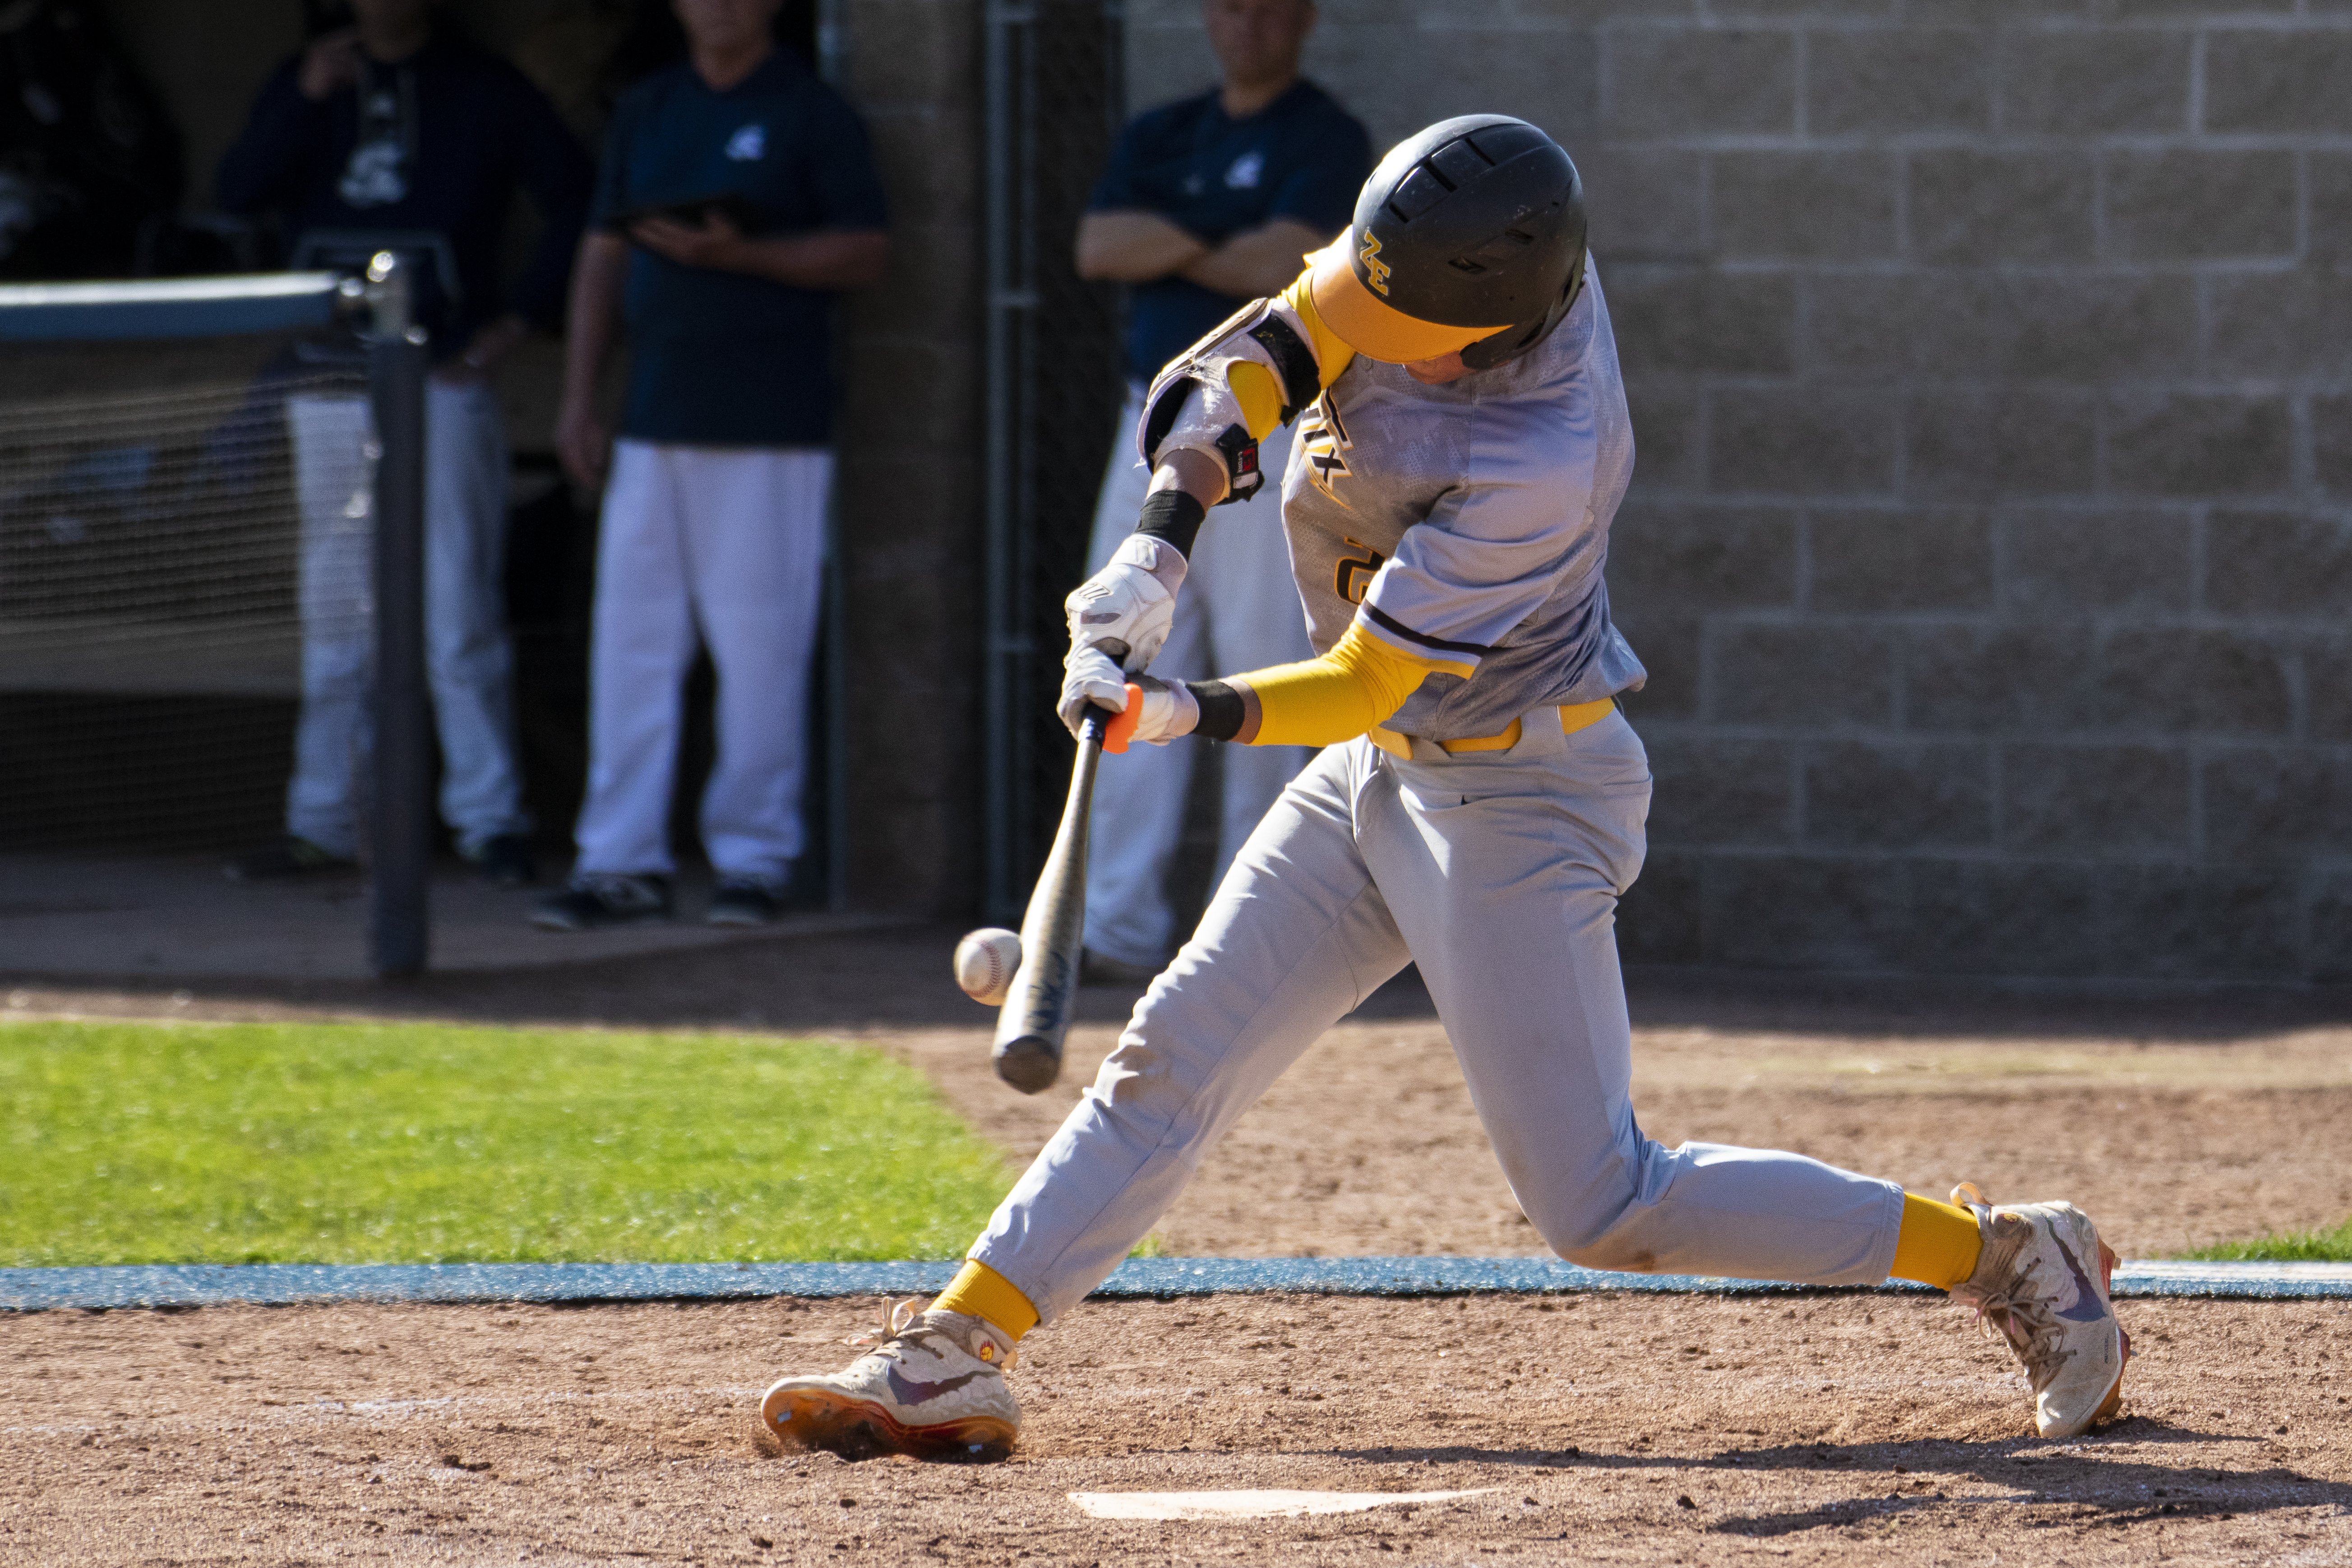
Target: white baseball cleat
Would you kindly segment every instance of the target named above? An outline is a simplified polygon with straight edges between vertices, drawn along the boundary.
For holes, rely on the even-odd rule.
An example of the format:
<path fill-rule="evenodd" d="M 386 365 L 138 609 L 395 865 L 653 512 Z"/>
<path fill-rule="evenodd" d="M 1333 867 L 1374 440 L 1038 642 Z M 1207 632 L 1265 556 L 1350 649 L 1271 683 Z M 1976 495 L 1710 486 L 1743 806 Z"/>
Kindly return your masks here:
<path fill-rule="evenodd" d="M 2069 1203 L 1990 1205 L 1971 1183 L 1953 1190 L 1952 1202 L 1977 1214 L 1983 1243 L 1979 1261 L 1969 1280 L 1949 1291 L 1953 1300 L 1977 1306 L 1979 1317 L 1999 1328 L 2025 1368 L 2034 1393 L 2037 1431 L 2044 1438 L 2072 1438 L 2119 1410 L 2129 1342 L 2113 1310 L 2108 1288 L 2117 1256 L 2100 1240 L 2092 1220 Z"/>
<path fill-rule="evenodd" d="M 762 1400 L 761 1415 L 768 1427 L 785 1444 L 856 1453 L 880 1448 L 925 1458 L 981 1460 L 1004 1458 L 1017 1439 L 1021 1414 L 1003 1373 L 1019 1359 L 1012 1340 L 979 1316 L 936 1310 L 918 1311 L 916 1300 L 885 1305 L 885 1331 L 849 1342 L 873 1347 L 839 1374 L 787 1377 L 772 1385 Z"/>

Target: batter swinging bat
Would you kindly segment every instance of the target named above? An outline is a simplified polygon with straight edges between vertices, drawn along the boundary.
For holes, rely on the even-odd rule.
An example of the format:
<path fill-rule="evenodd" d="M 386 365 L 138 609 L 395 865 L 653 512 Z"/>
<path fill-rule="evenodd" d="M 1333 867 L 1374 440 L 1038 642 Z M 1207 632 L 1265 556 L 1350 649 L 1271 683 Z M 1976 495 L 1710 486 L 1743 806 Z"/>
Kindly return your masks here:
<path fill-rule="evenodd" d="M 1026 909 L 1020 932 L 1020 962 L 1001 1010 L 992 1054 L 999 1079 L 1024 1093 L 1034 1094 L 1053 1085 L 1060 1072 L 1065 1038 L 1076 1000 L 1083 941 L 1088 821 L 1092 794 L 1101 752 L 1122 753 L 1141 713 L 1139 689 L 1129 686 L 1129 708 L 1122 715 L 1096 705 L 1084 717 L 1069 791 L 1056 837 Z"/>

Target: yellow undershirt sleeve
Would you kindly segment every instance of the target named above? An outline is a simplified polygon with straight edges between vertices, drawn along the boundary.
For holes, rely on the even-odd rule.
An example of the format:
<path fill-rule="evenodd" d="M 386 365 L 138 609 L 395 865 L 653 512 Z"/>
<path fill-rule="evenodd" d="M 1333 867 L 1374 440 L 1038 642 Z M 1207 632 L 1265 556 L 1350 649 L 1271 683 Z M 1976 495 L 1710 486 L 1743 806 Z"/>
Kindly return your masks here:
<path fill-rule="evenodd" d="M 1039 1315 L 1025 1295 L 997 1271 L 976 1260 L 967 1259 L 947 1289 L 933 1300 L 932 1308 L 980 1316 L 1016 1342 L 1039 1322 Z"/>
<path fill-rule="evenodd" d="M 1968 1279 L 1974 1273 L 1981 1247 L 1981 1232 L 1978 1218 L 1970 1210 L 1906 1193 L 1895 1255 L 1890 1272 L 1893 1277 L 1914 1280 L 1948 1290 Z"/>
<path fill-rule="evenodd" d="M 1227 374 L 1229 386 L 1242 407 L 1253 440 L 1263 440 L 1279 425 L 1283 398 L 1276 375 L 1269 368 L 1255 362 L 1243 362 L 1234 364 Z"/>
<path fill-rule="evenodd" d="M 1431 672 L 1470 676 L 1474 668 L 1461 663 L 1410 657 L 1351 626 L 1337 645 L 1320 658 L 1227 678 L 1227 683 L 1241 690 L 1252 715 L 1237 739 L 1248 743 L 1324 746 L 1356 738 L 1394 714 Z"/>

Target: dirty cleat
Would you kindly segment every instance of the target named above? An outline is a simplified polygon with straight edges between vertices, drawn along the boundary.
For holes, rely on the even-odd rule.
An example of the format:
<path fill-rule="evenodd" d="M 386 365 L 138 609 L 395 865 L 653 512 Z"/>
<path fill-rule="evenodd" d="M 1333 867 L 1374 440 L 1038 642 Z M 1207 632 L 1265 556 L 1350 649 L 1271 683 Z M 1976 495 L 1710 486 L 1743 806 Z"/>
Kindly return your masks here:
<path fill-rule="evenodd" d="M 849 1342 L 872 1347 L 839 1374 L 786 1377 L 769 1388 L 761 1406 L 763 1422 L 787 1446 L 823 1447 L 856 1456 L 879 1449 L 928 1458 L 982 1460 L 1004 1458 L 1017 1438 L 1020 1412 L 1003 1373 L 1018 1361 L 1013 1341 L 980 1316 L 934 1310 L 918 1312 L 913 1300 L 885 1306 L 886 1331 Z"/>
<path fill-rule="evenodd" d="M 1949 1291 L 1953 1300 L 1971 1304 L 2002 1333 L 2026 1370 L 2034 1394 L 2037 1431 L 2042 1438 L 2073 1438 L 2118 1411 L 2129 1342 L 2110 1304 L 2109 1283 L 2117 1256 L 2102 1242 L 2090 1218 L 2066 1202 L 1991 1206 L 1972 1184 L 1963 1184 L 1953 1191 L 1952 1202 L 1977 1214 L 1983 1241 L 1979 1264 L 1969 1280 Z"/>

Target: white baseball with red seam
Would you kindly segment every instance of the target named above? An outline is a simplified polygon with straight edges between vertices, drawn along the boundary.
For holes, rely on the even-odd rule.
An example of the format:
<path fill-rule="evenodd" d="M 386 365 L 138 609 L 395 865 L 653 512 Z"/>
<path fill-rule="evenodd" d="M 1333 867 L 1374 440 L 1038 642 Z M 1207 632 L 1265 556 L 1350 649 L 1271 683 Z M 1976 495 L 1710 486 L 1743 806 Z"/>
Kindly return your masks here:
<path fill-rule="evenodd" d="M 960 942 L 953 955 L 957 983 L 965 993 L 984 1005 L 994 1005 L 1003 1003 L 1022 955 L 1019 934 L 1004 928 L 982 928 L 968 932 Z"/>

